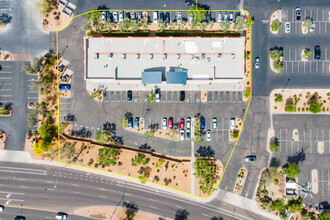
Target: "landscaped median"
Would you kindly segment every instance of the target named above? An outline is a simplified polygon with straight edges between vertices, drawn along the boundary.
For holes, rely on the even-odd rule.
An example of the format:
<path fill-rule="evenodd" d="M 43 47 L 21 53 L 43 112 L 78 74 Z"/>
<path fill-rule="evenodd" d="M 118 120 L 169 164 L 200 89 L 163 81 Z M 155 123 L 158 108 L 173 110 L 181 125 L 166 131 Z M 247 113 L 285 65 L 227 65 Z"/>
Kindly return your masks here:
<path fill-rule="evenodd" d="M 282 73 L 284 68 L 283 65 L 283 48 L 275 47 L 273 48 L 271 48 L 269 52 L 270 66 L 271 70 L 277 73 Z"/>
<path fill-rule="evenodd" d="M 4 150 L 5 148 L 6 140 L 7 136 L 5 132 L 4 131 L 0 131 L 0 150 Z"/>
<path fill-rule="evenodd" d="M 11 107 L 6 105 L 7 106 L 1 106 L 0 109 L 0 117 L 10 117 L 12 113 L 12 109 Z"/>
<path fill-rule="evenodd" d="M 231 142 L 235 142 L 238 139 L 240 130 L 242 125 L 242 119 L 238 118 L 235 118 L 235 128 L 230 131 L 229 134 L 229 138 Z"/>
<path fill-rule="evenodd" d="M 330 89 L 283 89 L 285 90 L 280 89 L 276 89 L 271 92 L 270 97 L 270 112 L 274 114 L 278 113 L 279 114 L 283 113 L 306 114 L 330 114 Z"/>
<path fill-rule="evenodd" d="M 275 10 L 277 11 L 273 12 L 270 18 L 270 30 L 272 34 L 277 34 L 279 29 L 281 28 L 282 12 L 282 10 Z"/>

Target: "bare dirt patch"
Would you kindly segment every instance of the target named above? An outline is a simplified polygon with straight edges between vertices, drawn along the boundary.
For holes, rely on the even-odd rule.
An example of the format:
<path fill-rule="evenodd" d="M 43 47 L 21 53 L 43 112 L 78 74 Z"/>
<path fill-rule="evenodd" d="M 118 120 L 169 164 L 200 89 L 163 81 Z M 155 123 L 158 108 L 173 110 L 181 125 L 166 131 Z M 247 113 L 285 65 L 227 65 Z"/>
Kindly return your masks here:
<path fill-rule="evenodd" d="M 63 28 L 71 21 L 72 17 L 70 17 L 66 15 L 62 12 L 64 6 L 57 4 L 54 6 L 53 4 L 51 10 L 43 15 L 43 26 L 44 30 L 49 31 L 55 31 L 59 30 Z"/>

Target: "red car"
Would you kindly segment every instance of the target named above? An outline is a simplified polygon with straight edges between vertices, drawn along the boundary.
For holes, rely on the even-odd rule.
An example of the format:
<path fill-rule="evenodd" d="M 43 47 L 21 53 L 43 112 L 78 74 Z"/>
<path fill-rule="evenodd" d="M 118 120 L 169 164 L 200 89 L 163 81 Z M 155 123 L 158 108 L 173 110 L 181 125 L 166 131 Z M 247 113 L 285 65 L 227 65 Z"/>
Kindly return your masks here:
<path fill-rule="evenodd" d="M 184 119 L 182 117 L 180 120 L 180 129 L 184 129 Z"/>
<path fill-rule="evenodd" d="M 168 126 L 171 131 L 173 128 L 173 119 L 171 116 L 168 121 Z"/>

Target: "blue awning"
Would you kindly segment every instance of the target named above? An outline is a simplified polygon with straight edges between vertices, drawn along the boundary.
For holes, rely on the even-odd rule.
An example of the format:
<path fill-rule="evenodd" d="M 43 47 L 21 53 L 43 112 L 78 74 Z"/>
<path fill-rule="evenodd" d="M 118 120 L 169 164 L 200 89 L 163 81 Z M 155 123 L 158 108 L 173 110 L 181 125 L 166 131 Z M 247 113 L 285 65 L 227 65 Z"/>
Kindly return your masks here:
<path fill-rule="evenodd" d="M 166 84 L 186 84 L 187 80 L 187 72 L 167 72 L 166 79 Z"/>
<path fill-rule="evenodd" d="M 162 72 L 142 72 L 142 84 L 162 84 Z"/>

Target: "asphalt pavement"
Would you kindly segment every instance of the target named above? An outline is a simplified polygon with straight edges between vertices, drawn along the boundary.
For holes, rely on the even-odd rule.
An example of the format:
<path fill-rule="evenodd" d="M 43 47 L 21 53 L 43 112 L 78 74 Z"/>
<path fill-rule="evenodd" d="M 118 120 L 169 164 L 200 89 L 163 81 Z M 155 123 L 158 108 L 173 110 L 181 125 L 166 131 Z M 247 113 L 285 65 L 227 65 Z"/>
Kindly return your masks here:
<path fill-rule="evenodd" d="M 225 219 L 266 219 L 256 214 L 217 200 L 205 204 L 187 200 L 164 191 L 154 189 L 98 175 L 91 173 L 75 171 L 71 169 L 54 167 L 42 165 L 35 165 L 20 163 L 16 163 L 0 162 L 0 172 L 2 177 L 0 180 L 1 187 L 0 196 L 0 200 L 3 205 L 8 205 L 18 207 L 26 207 L 39 209 L 43 209 L 71 213 L 76 209 L 84 207 L 108 205 L 113 206 L 122 206 L 124 201 L 136 204 L 139 210 L 157 214 L 157 215 L 173 219 L 178 209 L 186 209 L 189 213 L 189 218 L 194 219 L 210 219 L 215 216 Z M 20 209 L 16 210 L 20 215 Z M 22 210 L 24 215 L 26 210 Z M 46 213 L 40 213 L 41 216 Z"/>

